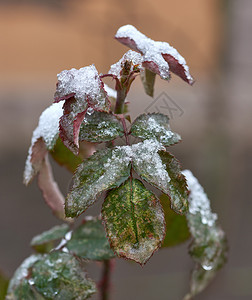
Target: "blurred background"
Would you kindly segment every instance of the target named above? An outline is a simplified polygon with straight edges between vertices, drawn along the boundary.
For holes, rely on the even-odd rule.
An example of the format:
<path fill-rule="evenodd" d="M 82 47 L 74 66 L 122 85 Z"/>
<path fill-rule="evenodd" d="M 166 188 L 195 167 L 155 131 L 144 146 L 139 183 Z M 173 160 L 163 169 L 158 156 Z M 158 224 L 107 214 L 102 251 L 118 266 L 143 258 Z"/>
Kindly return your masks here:
<path fill-rule="evenodd" d="M 52 103 L 57 79 L 56 74 L 65 69 L 82 67 L 94 63 L 99 72 L 106 73 L 111 65 L 117 61 L 127 49 L 112 38 L 119 27 L 130 23 L 151 38 L 168 42 L 184 56 L 196 81 L 192 88 L 174 75 L 169 84 L 157 77 L 154 99 L 145 95 L 139 77 L 135 82 L 128 97 L 133 118 L 143 111 L 160 111 L 170 116 L 172 129 L 181 134 L 184 141 L 170 150 L 180 159 L 184 168 L 190 168 L 204 187 L 211 200 L 212 208 L 219 215 L 219 221 L 228 237 L 230 250 L 228 262 L 208 288 L 195 299 L 208 300 L 212 299 L 225 300 L 252 299 L 252 280 L 251 200 L 252 146 L 251 131 L 252 103 L 251 99 L 252 91 L 251 72 L 252 68 L 252 0 L 155 0 L 123 0 L 0 0 L 0 172 L 0 200 L 1 206 L 0 229 L 0 268 L 8 277 L 31 252 L 29 244 L 32 237 L 58 223 L 44 203 L 35 181 L 27 189 L 22 183 L 22 173 L 33 129 L 37 126 L 39 116 L 44 109 Z M 180 300 L 189 288 L 190 269 L 193 265 L 187 253 L 188 242 L 180 246 L 158 251 L 144 268 L 123 260 L 117 260 L 113 275 L 113 300 L 139 299 L 150 300 Z M 72 174 L 55 165 L 55 176 L 65 194 Z M 95 278 L 99 277 L 100 266 L 89 269 Z M 95 214 L 95 208 L 88 210 L 85 214 Z M 113 88 L 114 82 L 106 81 Z"/>

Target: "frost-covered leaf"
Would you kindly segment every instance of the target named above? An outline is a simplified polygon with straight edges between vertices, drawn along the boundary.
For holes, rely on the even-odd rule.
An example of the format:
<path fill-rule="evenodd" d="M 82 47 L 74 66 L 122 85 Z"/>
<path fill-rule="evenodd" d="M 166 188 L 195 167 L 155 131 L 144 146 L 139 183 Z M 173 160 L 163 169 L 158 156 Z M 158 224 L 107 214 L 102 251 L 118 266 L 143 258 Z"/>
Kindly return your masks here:
<path fill-rule="evenodd" d="M 117 187 L 130 176 L 131 158 L 127 156 L 127 149 L 120 147 L 115 147 L 117 148 L 103 150 L 95 152 L 92 156 L 84 161 L 77 169 L 73 178 L 73 185 L 71 190 L 67 197 L 65 205 L 65 209 L 67 217 L 74 217 L 79 215 L 86 210 L 89 206 L 93 204 L 100 193 L 109 189 Z"/>
<path fill-rule="evenodd" d="M 124 135 L 124 131 L 121 122 L 112 114 L 97 111 L 92 113 L 92 115 L 86 114 L 86 115 L 81 125 L 79 139 L 81 141 L 85 140 L 91 142 L 102 142 L 114 140 L 116 137 Z"/>
<path fill-rule="evenodd" d="M 53 246 L 53 242 L 64 237 L 67 233 L 69 230 L 69 225 L 65 224 L 61 224 L 63 225 L 57 225 L 50 229 L 34 237 L 31 242 L 31 246 L 38 252 L 42 252 L 44 253 L 46 248 L 50 250 L 51 250 L 52 246 Z M 49 245 L 48 246 L 48 247 L 45 246 Z"/>
<path fill-rule="evenodd" d="M 169 119 L 166 115 L 159 113 L 153 113 L 151 114 L 143 114 L 137 117 L 133 123 L 131 129 L 131 134 L 142 139 L 155 139 L 163 145 L 165 146 L 169 146 L 179 142 L 181 138 L 178 134 L 171 131 L 169 123 Z"/>
<path fill-rule="evenodd" d="M 142 63 L 142 56 L 137 52 L 130 50 L 128 50 L 118 62 L 112 65 L 108 73 L 109 74 L 113 75 L 115 77 L 119 80 L 124 79 L 123 76 L 128 75 L 133 72 L 141 72 L 139 71 L 143 70 Z M 128 66 L 127 74 L 124 74 L 125 64 L 129 65 Z"/>
<path fill-rule="evenodd" d="M 42 255 L 32 256 L 25 260 L 21 267 L 16 272 L 11 282 L 11 284 L 8 290 L 8 300 L 33 299 L 54 299 L 58 300 L 63 299 L 88 299 L 96 290 L 95 283 L 88 278 L 86 273 L 83 268 L 83 264 L 73 256 L 67 253 L 57 252 L 51 252 L 53 253 Z"/>
<path fill-rule="evenodd" d="M 187 183 L 185 179 L 185 177 L 181 172 L 181 167 L 179 162 L 171 153 L 164 151 L 159 151 L 159 154 L 163 164 L 165 165 L 165 168 L 170 178 L 168 190 L 168 193 L 166 193 L 170 198 L 171 204 L 171 208 L 176 212 L 180 214 L 185 214 L 188 210 L 188 192 Z"/>
<path fill-rule="evenodd" d="M 227 247 L 227 243 L 225 234 L 221 228 L 217 223 L 217 214 L 212 213 L 209 200 L 202 187 L 197 180 L 189 170 L 182 171 L 185 176 L 188 184 L 190 193 L 189 198 L 189 210 L 187 217 L 188 224 L 193 240 L 189 251 L 196 264 L 191 277 L 191 287 L 190 292 L 186 295 L 185 299 L 192 299 L 193 297 L 204 289 L 215 275 L 218 270 L 223 266 L 226 261 Z"/>
<path fill-rule="evenodd" d="M 53 213 L 56 217 L 60 219 L 65 220 L 64 204 L 65 200 L 65 199 L 60 190 L 57 183 L 54 179 L 51 166 L 48 158 L 48 154 L 46 154 L 46 155 L 42 162 L 40 170 L 38 174 L 38 186 L 42 192 L 43 196 L 44 199 L 46 203 L 51 209 Z"/>
<path fill-rule="evenodd" d="M 111 249 L 107 238 L 105 232 L 104 228 L 100 219 L 96 218 L 86 218 L 80 226 L 73 231 L 72 236 L 68 243 L 66 244 L 66 248 L 72 253 L 81 257 L 85 259 L 94 260 L 107 260 L 116 257 Z"/>
<path fill-rule="evenodd" d="M 170 79 L 170 71 L 174 73 L 190 84 L 193 84 L 193 79 L 189 72 L 189 69 L 184 58 L 179 54 L 177 50 L 165 42 L 155 41 L 147 37 L 136 29 L 133 25 L 126 25 L 119 28 L 115 36 L 118 41 L 134 50 L 139 52 L 143 55 L 142 60 L 142 64 L 144 67 L 157 74 L 159 74 L 162 79 Z"/>
<path fill-rule="evenodd" d="M 190 233 L 187 224 L 186 216 L 175 213 L 170 207 L 170 200 L 168 196 L 164 194 L 162 194 L 159 199 L 160 199 L 164 211 L 166 226 L 166 235 L 164 240 L 162 244 L 162 247 L 168 247 L 175 246 L 184 242 L 189 239 L 190 235 Z"/>
<path fill-rule="evenodd" d="M 110 109 L 110 104 L 104 86 L 94 65 L 88 66 L 78 70 L 77 69 L 65 70 L 58 74 L 58 81 L 55 96 L 55 101 L 57 102 L 62 100 L 66 101 L 63 106 L 64 112 L 60 120 L 60 136 L 63 142 L 73 153 L 77 154 L 79 146 L 79 132 L 81 124 L 86 114 L 87 113 L 91 114 L 95 111 L 104 111 L 108 112 Z"/>
<path fill-rule="evenodd" d="M 82 157 L 81 159 L 80 155 L 74 155 L 63 143 L 60 138 L 58 138 L 54 147 L 53 150 L 50 151 L 50 153 L 53 158 L 58 164 L 63 166 L 67 168 L 69 171 L 73 173 L 76 169 L 78 165 L 82 162 Z"/>
<path fill-rule="evenodd" d="M 154 194 L 145 188 L 143 184 L 138 180 L 134 179 L 128 179 L 125 183 L 118 188 L 111 190 L 108 194 L 104 202 L 102 210 L 102 215 L 111 246 L 118 256 L 133 260 L 144 265 L 151 256 L 160 246 L 165 234 L 165 222 L 161 204 Z"/>
<path fill-rule="evenodd" d="M 155 81 L 156 73 L 153 72 L 148 69 L 145 68 L 140 74 L 141 74 L 141 78 L 146 94 L 152 97 L 153 97 L 154 93 L 154 85 Z"/>
<path fill-rule="evenodd" d="M 29 272 L 29 268 L 37 261 L 42 258 L 42 256 L 38 254 L 39 255 L 32 255 L 24 260 L 23 262 L 15 272 L 12 278 L 11 279 L 8 287 L 6 300 L 14 300 L 25 299 L 29 300 L 38 299 L 44 299 L 41 295 L 41 298 L 36 298 L 36 296 L 34 293 L 33 289 L 29 284 L 28 280 Z"/>
<path fill-rule="evenodd" d="M 9 281 L 5 275 L 0 271 L 0 300 L 4 300 L 6 295 Z"/>
<path fill-rule="evenodd" d="M 51 105 L 51 106 L 44 110 L 39 119 L 38 127 L 34 131 L 31 141 L 31 145 L 29 149 L 24 172 L 24 184 L 28 185 L 40 169 L 43 159 L 48 150 L 52 150 L 54 148 L 59 132 L 59 119 L 63 112 L 61 103 L 55 103 Z"/>

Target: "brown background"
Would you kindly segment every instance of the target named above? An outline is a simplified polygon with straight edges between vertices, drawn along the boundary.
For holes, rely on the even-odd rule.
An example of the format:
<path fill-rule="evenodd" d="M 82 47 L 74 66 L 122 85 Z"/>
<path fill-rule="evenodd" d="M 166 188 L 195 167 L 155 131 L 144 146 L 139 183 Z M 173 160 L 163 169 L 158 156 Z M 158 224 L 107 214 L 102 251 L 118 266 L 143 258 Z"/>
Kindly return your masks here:
<path fill-rule="evenodd" d="M 167 101 L 173 100 L 183 111 L 182 116 L 178 112 L 171 116 L 171 127 L 182 135 L 183 142 L 170 150 L 180 159 L 185 168 L 190 168 L 200 180 L 211 199 L 213 210 L 218 213 L 220 222 L 227 233 L 230 247 L 229 262 L 206 291 L 196 299 L 217 299 L 252 299 L 251 279 L 252 275 L 251 250 L 251 191 L 250 186 L 252 166 L 251 147 L 251 120 L 252 104 L 251 100 L 252 2 L 248 0 L 193 0 L 119 1 L 113 0 L 103 1 L 99 0 L 9 1 L 0 0 L 0 141 L 0 199 L 1 207 L 0 230 L 0 269 L 10 276 L 23 259 L 30 254 L 29 241 L 33 236 L 57 223 L 44 203 L 35 181 L 26 189 L 22 184 L 22 173 L 32 131 L 36 127 L 39 114 L 52 102 L 57 74 L 64 69 L 77 68 L 94 63 L 99 71 L 105 73 L 111 64 L 118 60 L 127 49 L 113 39 L 116 29 L 125 24 L 132 24 L 153 39 L 167 41 L 185 57 L 196 80 L 195 86 L 190 87 L 174 76 L 169 84 L 158 78 L 154 97 L 156 100 L 163 91 Z M 189 273 L 192 264 L 187 254 L 188 243 L 179 247 L 158 251 L 144 268 L 122 260 L 117 260 L 113 278 L 113 300 L 142 299 L 148 300 L 181 299 L 188 289 Z M 129 97 L 133 118 L 149 106 L 154 100 L 144 94 L 140 81 L 136 80 Z M 55 165 L 55 175 L 66 193 L 71 175 Z M 100 265 L 90 269 L 94 277 L 99 276 Z M 161 107 L 160 100 L 152 110 L 159 109 L 164 113 L 169 113 Z M 87 214 L 95 213 L 98 208 L 89 210 Z M 108 81 L 109 86 L 113 87 L 114 82 Z"/>

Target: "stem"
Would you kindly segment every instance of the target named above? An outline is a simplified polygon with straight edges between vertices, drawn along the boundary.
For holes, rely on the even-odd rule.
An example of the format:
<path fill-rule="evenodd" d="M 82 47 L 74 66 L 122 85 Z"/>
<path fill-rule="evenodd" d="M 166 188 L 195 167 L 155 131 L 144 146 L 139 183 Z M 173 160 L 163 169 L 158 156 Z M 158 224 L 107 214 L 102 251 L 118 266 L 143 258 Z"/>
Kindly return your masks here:
<path fill-rule="evenodd" d="M 126 90 L 122 88 L 123 89 L 117 89 L 117 98 L 115 108 L 115 114 L 123 114 L 124 108 L 124 103 L 126 96 Z"/>
<path fill-rule="evenodd" d="M 103 269 L 102 278 L 100 284 L 101 300 L 109 300 L 110 289 L 110 285 L 111 269 L 112 264 L 111 260 L 104 260 L 103 263 Z"/>

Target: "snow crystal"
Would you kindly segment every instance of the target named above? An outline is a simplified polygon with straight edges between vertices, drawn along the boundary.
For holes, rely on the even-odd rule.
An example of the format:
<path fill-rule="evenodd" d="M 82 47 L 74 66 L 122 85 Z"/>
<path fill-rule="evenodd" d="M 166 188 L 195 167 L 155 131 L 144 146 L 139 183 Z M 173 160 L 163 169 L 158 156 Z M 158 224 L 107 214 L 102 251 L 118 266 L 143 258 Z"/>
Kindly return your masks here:
<path fill-rule="evenodd" d="M 135 42 L 136 46 L 138 51 L 143 54 L 143 63 L 153 63 L 157 66 L 159 70 L 159 74 L 162 79 L 169 79 L 170 77 L 169 66 L 165 59 L 163 58 L 162 54 L 166 54 L 170 55 L 177 60 L 179 64 L 183 66 L 187 80 L 191 83 L 193 80 L 189 72 L 189 69 L 184 58 L 180 55 L 176 49 L 171 46 L 166 42 L 155 41 L 149 38 L 137 30 L 134 26 L 130 25 L 126 25 L 119 28 L 115 36 L 117 39 L 124 38 L 128 38 Z"/>
<path fill-rule="evenodd" d="M 52 150 L 54 146 L 58 137 L 59 131 L 59 120 L 63 113 L 62 103 L 54 103 L 43 111 L 39 119 L 38 126 L 33 132 L 31 141 L 31 145 L 28 151 L 28 155 L 25 166 L 24 177 L 24 182 L 27 184 L 35 174 L 35 170 L 33 168 L 31 161 L 32 153 L 32 149 L 34 145 L 39 138 L 43 138 L 44 141 L 48 150 Z"/>
<path fill-rule="evenodd" d="M 188 186 L 190 193 L 188 201 L 189 201 L 189 213 L 195 215 L 199 213 L 200 214 L 202 223 L 208 225 L 208 226 L 212 226 L 214 225 L 216 220 L 217 220 L 217 216 L 214 212 L 213 214 L 210 207 L 210 202 L 204 190 L 196 178 L 195 178 L 190 170 L 184 170 L 182 173 L 186 178 Z"/>
<path fill-rule="evenodd" d="M 65 70 L 58 74 L 58 81 L 57 88 L 55 96 L 56 98 L 66 96 L 70 94 L 74 93 L 74 97 L 77 101 L 76 107 L 73 107 L 73 110 L 78 113 L 81 106 L 81 111 L 83 111 L 83 105 L 87 105 L 86 98 L 89 97 L 92 101 L 97 100 L 100 106 L 105 105 L 106 99 L 105 94 L 102 98 L 102 83 L 99 76 L 98 72 L 93 64 L 89 66 L 78 69 L 73 68 L 70 70 Z"/>
<path fill-rule="evenodd" d="M 142 64 L 142 56 L 137 52 L 130 50 L 128 50 L 118 62 L 112 65 L 108 73 L 109 74 L 111 74 L 115 76 L 120 80 L 121 76 L 121 72 L 124 64 L 127 60 L 128 61 L 132 62 L 131 67 L 131 71 L 133 71 L 133 69 L 137 64 L 139 69 L 139 70 L 143 69 Z"/>
<path fill-rule="evenodd" d="M 104 88 L 108 95 L 108 97 L 112 97 L 116 99 L 117 97 L 117 92 L 113 89 L 108 86 L 109 85 L 104 84 Z"/>

